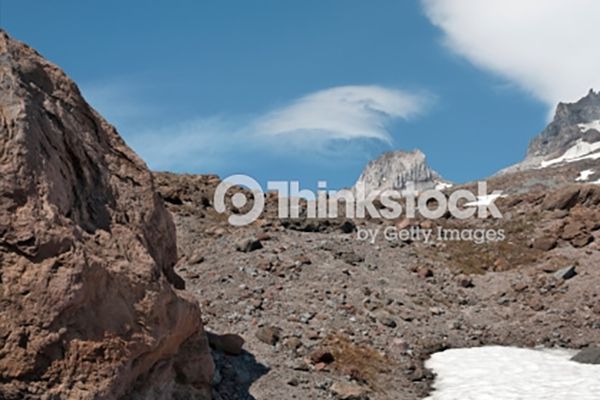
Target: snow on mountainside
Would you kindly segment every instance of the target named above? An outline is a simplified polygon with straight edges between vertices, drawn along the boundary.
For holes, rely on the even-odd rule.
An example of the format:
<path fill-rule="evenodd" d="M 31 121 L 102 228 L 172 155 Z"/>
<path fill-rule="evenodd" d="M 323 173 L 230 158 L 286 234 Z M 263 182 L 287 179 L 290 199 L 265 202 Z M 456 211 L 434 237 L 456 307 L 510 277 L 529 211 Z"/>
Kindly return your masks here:
<path fill-rule="evenodd" d="M 600 94 L 591 90 L 588 94 L 576 103 L 560 103 L 557 107 L 554 119 L 537 137 L 532 140 L 529 146 L 527 154 L 527 159 L 538 157 L 554 157 L 565 152 L 569 148 L 573 146 L 577 141 L 582 140 L 591 143 L 600 141 Z"/>
<path fill-rule="evenodd" d="M 578 124 L 578 126 L 583 133 L 588 132 L 586 131 L 593 130 L 600 131 L 600 120 L 595 120 L 588 123 L 584 123 Z"/>
<path fill-rule="evenodd" d="M 600 158 L 600 142 L 590 143 L 580 140 L 579 140 L 562 155 L 556 158 L 541 162 L 540 166 L 543 168 L 565 162 L 574 162 L 586 159 L 590 159 L 594 160 Z"/>
<path fill-rule="evenodd" d="M 600 158 L 600 94 L 591 90 L 587 95 L 575 103 L 560 103 L 557 107 L 553 121 L 537 136 L 530 143 L 526 157 L 523 161 L 500 171 L 500 175 L 553 166 L 565 163 L 571 163 L 586 160 L 596 160 Z"/>
<path fill-rule="evenodd" d="M 425 155 L 418 149 L 410 152 L 398 151 L 385 153 L 377 159 L 369 162 L 356 183 L 355 188 L 362 184 L 367 192 L 377 190 L 393 189 L 402 191 L 411 189 L 410 185 L 414 185 L 414 190 L 418 192 L 430 189 L 434 189 L 442 190 L 452 186 L 450 183 L 445 180 L 427 164 Z"/>
<path fill-rule="evenodd" d="M 576 179 L 577 182 L 584 182 L 588 181 L 591 176 L 595 174 L 595 171 L 590 169 L 586 169 L 588 170 L 581 171 L 579 177 L 577 178 Z"/>

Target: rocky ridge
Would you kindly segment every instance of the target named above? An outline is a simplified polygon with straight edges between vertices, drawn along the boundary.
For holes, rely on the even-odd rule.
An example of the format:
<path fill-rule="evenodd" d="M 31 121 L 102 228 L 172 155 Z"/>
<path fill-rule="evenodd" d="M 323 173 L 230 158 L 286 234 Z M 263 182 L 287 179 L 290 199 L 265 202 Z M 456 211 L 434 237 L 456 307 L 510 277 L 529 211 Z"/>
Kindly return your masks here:
<path fill-rule="evenodd" d="M 558 103 L 553 121 L 536 137 L 532 140 L 528 148 L 527 155 L 528 158 L 543 156 L 554 156 L 562 154 L 578 140 L 583 140 L 589 142 L 595 142 L 600 140 L 600 92 L 590 91 L 586 96 L 574 103 Z"/>
<path fill-rule="evenodd" d="M 552 122 L 537 136 L 530 142 L 525 159 L 519 163 L 503 170 L 499 173 L 510 173 L 543 167 L 548 160 L 556 159 L 569 151 L 573 152 L 578 144 L 584 143 L 589 144 L 600 142 L 600 94 L 591 90 L 586 96 L 574 103 L 559 103 Z"/>

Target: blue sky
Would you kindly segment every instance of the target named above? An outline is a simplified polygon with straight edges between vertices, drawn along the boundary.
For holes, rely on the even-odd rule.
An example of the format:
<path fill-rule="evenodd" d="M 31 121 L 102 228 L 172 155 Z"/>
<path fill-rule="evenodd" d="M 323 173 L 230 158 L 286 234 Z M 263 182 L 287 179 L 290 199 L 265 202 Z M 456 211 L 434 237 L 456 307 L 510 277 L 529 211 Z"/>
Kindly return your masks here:
<path fill-rule="evenodd" d="M 546 125 L 555 101 L 574 100 L 595 84 L 595 72 L 578 71 L 579 65 L 560 65 L 553 70 L 544 67 L 550 49 L 539 49 L 540 37 L 552 40 L 553 23 L 563 12 L 539 14 L 536 10 L 523 10 L 517 22 L 513 10 L 524 2 L 489 0 L 509 10 L 490 14 L 475 1 L 436 0 L 412 1 L 382 0 L 371 2 L 354 0 L 254 1 L 107 1 L 103 2 L 3 0 L 1 24 L 13 36 L 29 44 L 65 70 L 78 83 L 87 99 L 117 127 L 126 140 L 154 169 L 196 173 L 249 174 L 263 182 L 270 179 L 299 179 L 304 186 L 313 187 L 317 180 L 328 180 L 330 188 L 352 185 L 367 161 L 387 150 L 421 148 L 432 166 L 449 180 L 461 182 L 485 177 L 523 158 L 528 141 Z M 557 85 L 557 75 L 576 74 L 580 80 Z M 565 42 L 564 51 L 574 51 L 570 42 Z M 541 54 L 530 59 L 533 47 Z M 533 28 L 527 15 L 535 17 Z M 565 0 L 549 0 L 560 5 Z"/>

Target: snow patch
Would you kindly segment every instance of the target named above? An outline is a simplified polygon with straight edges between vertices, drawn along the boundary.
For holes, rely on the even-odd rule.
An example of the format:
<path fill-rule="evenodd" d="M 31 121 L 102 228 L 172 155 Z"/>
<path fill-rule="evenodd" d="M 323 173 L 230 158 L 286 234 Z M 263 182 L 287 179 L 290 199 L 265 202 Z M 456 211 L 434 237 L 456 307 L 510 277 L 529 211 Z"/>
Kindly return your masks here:
<path fill-rule="evenodd" d="M 583 133 L 587 132 L 589 130 L 595 130 L 600 132 L 600 120 L 595 120 L 588 123 L 584 123 L 578 124 L 578 126 Z"/>
<path fill-rule="evenodd" d="M 579 177 L 577 178 L 576 179 L 577 182 L 584 182 L 589 180 L 590 176 L 591 176 L 596 172 L 593 170 L 589 169 L 587 170 L 581 171 Z"/>
<path fill-rule="evenodd" d="M 597 400 L 600 392 L 600 365 L 580 364 L 569 360 L 574 355 L 572 351 L 562 349 L 556 350 L 538 350 L 493 346 L 479 348 L 453 349 L 434 354 L 426 363 L 426 367 L 436 373 L 433 393 L 426 400 L 561 400 L 569 399 L 588 400 Z"/>
<path fill-rule="evenodd" d="M 596 159 L 600 158 L 600 152 L 595 152 L 600 149 L 600 142 L 589 143 L 580 139 L 570 148 L 561 156 L 557 158 L 541 162 L 541 167 L 544 168 L 552 165 L 561 163 L 566 162 L 574 162 L 579 161 L 585 159 Z"/>
<path fill-rule="evenodd" d="M 492 194 L 488 195 L 482 196 L 477 196 L 477 200 L 473 202 L 469 202 L 464 205 L 464 206 L 468 207 L 473 206 L 486 206 L 492 204 L 495 200 L 499 198 L 506 197 L 506 195 Z"/>
<path fill-rule="evenodd" d="M 453 187 L 453 184 L 446 182 L 436 182 L 435 190 L 440 191 Z"/>

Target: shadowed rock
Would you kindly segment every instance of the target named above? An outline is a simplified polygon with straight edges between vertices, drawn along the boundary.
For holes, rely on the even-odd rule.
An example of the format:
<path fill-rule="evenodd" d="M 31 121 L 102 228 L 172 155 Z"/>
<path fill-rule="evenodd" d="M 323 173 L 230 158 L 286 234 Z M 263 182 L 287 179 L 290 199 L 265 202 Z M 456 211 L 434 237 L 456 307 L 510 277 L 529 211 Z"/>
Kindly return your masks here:
<path fill-rule="evenodd" d="M 600 347 L 595 347 L 591 346 L 581 351 L 576 355 L 572 359 L 572 361 L 585 364 L 593 364 L 600 365 Z"/>

